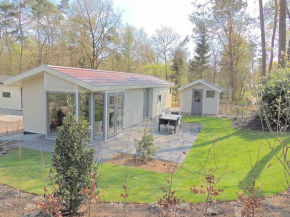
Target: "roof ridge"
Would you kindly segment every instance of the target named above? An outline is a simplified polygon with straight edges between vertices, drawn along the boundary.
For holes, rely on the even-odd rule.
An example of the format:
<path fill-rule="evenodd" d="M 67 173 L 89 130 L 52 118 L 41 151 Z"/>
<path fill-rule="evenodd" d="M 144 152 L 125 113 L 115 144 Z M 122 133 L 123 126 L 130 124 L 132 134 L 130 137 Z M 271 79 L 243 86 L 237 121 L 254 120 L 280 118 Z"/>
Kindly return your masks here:
<path fill-rule="evenodd" d="M 149 74 L 140 73 L 128 72 L 120 71 L 104 70 L 91 69 L 81 68 L 71 67 L 63 66 L 47 65 L 48 67 L 57 68 L 64 68 L 71 69 L 82 70 L 95 72 L 99 72 L 116 73 L 133 74 L 138 75 L 142 75 L 149 76 L 154 78 L 159 79 L 165 82 L 167 82 L 171 84 L 175 84 L 174 83 L 162 78 L 160 78 L 156 76 Z"/>
<path fill-rule="evenodd" d="M 216 87 L 217 88 L 221 89 L 221 90 L 223 89 L 210 82 L 204 79 L 200 79 Z"/>

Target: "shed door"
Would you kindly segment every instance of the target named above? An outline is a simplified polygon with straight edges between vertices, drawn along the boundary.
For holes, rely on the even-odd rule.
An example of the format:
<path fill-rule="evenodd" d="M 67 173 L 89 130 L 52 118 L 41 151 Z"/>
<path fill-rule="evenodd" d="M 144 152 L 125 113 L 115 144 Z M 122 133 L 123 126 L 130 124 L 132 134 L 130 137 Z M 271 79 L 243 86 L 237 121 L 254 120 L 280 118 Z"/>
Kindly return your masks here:
<path fill-rule="evenodd" d="M 144 89 L 144 93 L 143 104 L 143 119 L 145 119 L 149 117 L 149 89 Z"/>
<path fill-rule="evenodd" d="M 203 90 L 193 89 L 192 98 L 192 106 L 191 113 L 194 114 L 202 114 L 202 104 L 203 94 Z"/>

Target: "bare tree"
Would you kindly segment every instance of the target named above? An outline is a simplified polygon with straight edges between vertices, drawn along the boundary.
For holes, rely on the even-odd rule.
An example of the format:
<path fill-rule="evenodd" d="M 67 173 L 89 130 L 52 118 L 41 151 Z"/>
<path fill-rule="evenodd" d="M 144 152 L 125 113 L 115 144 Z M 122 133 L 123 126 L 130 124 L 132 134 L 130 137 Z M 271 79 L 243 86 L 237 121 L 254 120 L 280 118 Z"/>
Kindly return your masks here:
<path fill-rule="evenodd" d="M 263 0 L 259 0 L 259 4 L 260 18 L 260 22 L 261 38 L 262 55 L 262 65 L 261 76 L 265 77 L 266 75 L 266 52 L 265 35 L 264 18 L 264 17 Z"/>
<path fill-rule="evenodd" d="M 90 67 L 93 69 L 97 69 L 102 61 L 114 53 L 114 49 L 112 49 L 116 35 L 116 29 L 120 24 L 120 20 L 121 14 L 115 13 L 111 1 L 107 0 L 97 0 L 93 1 L 87 0 L 75 0 L 73 4 L 72 11 L 72 17 L 76 24 L 78 24 L 87 36 L 82 38 L 85 40 L 80 41 L 90 62 Z"/>
<path fill-rule="evenodd" d="M 155 35 L 152 37 L 153 45 L 155 48 L 157 52 L 157 58 L 159 57 L 165 62 L 166 72 L 166 81 L 168 78 L 168 69 L 167 64 L 170 59 L 175 48 L 179 43 L 180 39 L 180 35 L 171 28 L 169 27 L 161 26 L 161 28 L 156 30 Z"/>

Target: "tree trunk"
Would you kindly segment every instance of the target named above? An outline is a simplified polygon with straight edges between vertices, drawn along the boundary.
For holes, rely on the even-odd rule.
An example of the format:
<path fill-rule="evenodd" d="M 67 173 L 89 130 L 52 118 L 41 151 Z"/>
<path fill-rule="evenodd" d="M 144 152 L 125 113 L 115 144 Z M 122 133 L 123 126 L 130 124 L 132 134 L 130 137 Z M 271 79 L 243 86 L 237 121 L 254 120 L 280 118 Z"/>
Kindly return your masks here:
<path fill-rule="evenodd" d="M 20 11 L 19 12 L 18 23 L 19 21 L 20 38 L 20 55 L 19 70 L 19 74 L 22 73 L 22 69 L 23 57 L 24 39 L 23 41 L 24 38 L 22 26 L 22 21 L 21 23 L 22 17 L 22 2 L 20 2 L 19 7 Z"/>
<path fill-rule="evenodd" d="M 278 0 L 275 0 L 275 7 L 274 22 L 272 37 L 271 44 L 271 50 L 270 57 L 269 68 L 268 73 L 269 75 L 272 69 L 272 65 L 274 56 L 274 48 L 275 38 L 277 26 L 278 9 Z"/>
<path fill-rule="evenodd" d="M 263 6 L 263 0 L 259 0 L 260 19 L 260 23 L 261 37 L 262 56 L 262 64 L 261 75 L 262 77 L 266 77 L 266 52 L 265 35 L 264 19 Z"/>
<path fill-rule="evenodd" d="M 229 29 L 228 34 L 229 46 L 229 50 L 230 66 L 230 72 L 231 88 L 232 89 L 231 96 L 231 100 L 234 101 L 235 101 L 235 90 L 236 92 L 235 83 L 235 76 L 234 63 L 233 48 L 232 39 L 233 35 L 232 22 L 231 18 L 229 18 Z"/>
<path fill-rule="evenodd" d="M 279 67 L 285 68 L 285 60 L 284 55 L 286 52 L 286 26 L 287 8 L 287 0 L 280 0 L 280 8 L 279 13 L 280 11 L 279 18 L 279 51 L 278 55 Z"/>

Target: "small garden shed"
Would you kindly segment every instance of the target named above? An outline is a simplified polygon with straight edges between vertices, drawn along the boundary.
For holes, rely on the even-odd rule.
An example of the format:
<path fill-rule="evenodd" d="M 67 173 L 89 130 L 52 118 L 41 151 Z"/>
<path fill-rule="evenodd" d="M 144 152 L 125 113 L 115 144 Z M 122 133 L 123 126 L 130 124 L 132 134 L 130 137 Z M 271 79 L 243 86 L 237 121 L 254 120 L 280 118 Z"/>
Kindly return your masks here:
<path fill-rule="evenodd" d="M 222 92 L 222 88 L 219 87 L 205 80 L 201 79 L 200 79 L 183 86 L 177 89 L 181 92 L 181 99 L 180 104 L 181 108 L 181 112 L 185 114 L 189 114 L 210 115 L 217 115 L 219 110 L 219 105 L 220 93 Z"/>

